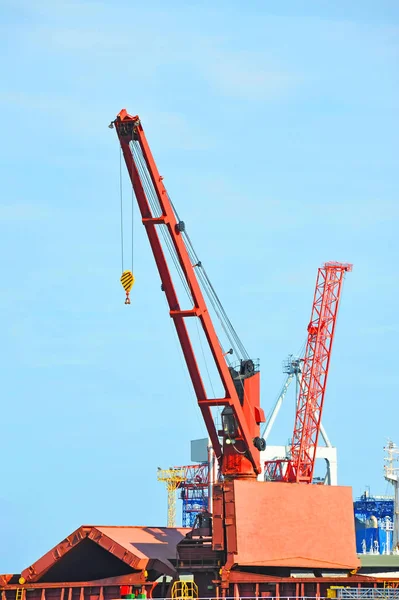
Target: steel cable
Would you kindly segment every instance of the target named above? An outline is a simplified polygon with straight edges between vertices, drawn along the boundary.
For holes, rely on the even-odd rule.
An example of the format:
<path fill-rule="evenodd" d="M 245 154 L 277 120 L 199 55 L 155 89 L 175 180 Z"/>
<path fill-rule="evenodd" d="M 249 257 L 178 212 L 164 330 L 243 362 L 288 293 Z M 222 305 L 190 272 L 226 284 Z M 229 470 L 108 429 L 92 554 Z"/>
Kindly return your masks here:
<path fill-rule="evenodd" d="M 152 210 L 153 216 L 158 217 L 162 215 L 162 213 L 158 198 L 146 164 L 145 159 L 142 153 L 141 148 L 138 142 L 132 142 L 132 151 L 142 184 Z M 182 268 L 175 248 L 171 239 L 166 225 L 161 225 L 160 228 L 162 236 L 170 254 L 175 267 L 185 290 L 192 303 L 193 300 L 191 292 Z"/>
<path fill-rule="evenodd" d="M 204 268 L 199 260 L 190 238 L 185 231 L 183 237 L 191 263 L 195 266 L 199 284 L 211 305 L 232 348 L 238 359 L 248 359 L 249 355 L 234 328 Z M 131 144 L 131 149 L 133 156 L 142 185 L 148 199 L 154 217 L 158 217 L 162 215 L 160 203 L 143 154 L 139 142 L 133 140 Z M 162 237 L 172 259 L 174 265 L 187 295 L 189 299 L 193 302 L 193 298 L 188 281 L 181 264 L 166 224 L 160 226 Z M 176 209 L 168 194 L 168 198 L 177 219 L 180 223 L 180 218 Z M 226 356 L 228 364 L 230 362 Z"/>

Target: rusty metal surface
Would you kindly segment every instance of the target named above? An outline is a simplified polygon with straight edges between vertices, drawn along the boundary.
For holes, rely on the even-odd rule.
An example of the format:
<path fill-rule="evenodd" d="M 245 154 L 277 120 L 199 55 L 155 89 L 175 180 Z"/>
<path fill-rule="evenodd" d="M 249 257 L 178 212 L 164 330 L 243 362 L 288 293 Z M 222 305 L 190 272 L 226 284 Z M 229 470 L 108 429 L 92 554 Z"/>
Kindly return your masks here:
<path fill-rule="evenodd" d="M 224 489 L 223 485 L 215 484 L 213 491 L 213 530 L 212 541 L 213 549 L 217 551 L 223 551 L 225 548 L 225 540 L 224 517 Z"/>
<path fill-rule="evenodd" d="M 235 528 L 237 550 L 234 554 L 234 564 L 241 566 L 279 566 L 340 569 L 355 569 L 361 566 L 356 553 L 352 498 L 351 488 L 347 487 L 270 482 L 233 481 L 235 506 Z"/>
<path fill-rule="evenodd" d="M 366 582 L 377 583 L 377 582 L 382 583 L 382 580 L 371 576 L 365 576 L 357 574 L 339 578 L 335 577 L 298 577 L 284 576 L 265 574 L 253 573 L 246 571 L 241 571 L 235 569 L 231 571 L 230 578 L 230 583 L 255 583 L 288 583 L 297 582 L 301 583 L 305 582 L 312 583 L 321 583 L 331 585 L 337 585 L 345 583 L 345 585 L 354 584 L 362 584 Z"/>
<path fill-rule="evenodd" d="M 110 526 L 82 526 L 58 544 L 34 563 L 22 571 L 21 575 L 27 583 L 94 580 L 125 575 L 151 569 L 160 570 L 162 574 L 174 574 L 175 570 L 171 562 L 176 558 L 176 545 L 189 530 L 181 528 L 161 528 L 128 526 L 124 527 Z"/>

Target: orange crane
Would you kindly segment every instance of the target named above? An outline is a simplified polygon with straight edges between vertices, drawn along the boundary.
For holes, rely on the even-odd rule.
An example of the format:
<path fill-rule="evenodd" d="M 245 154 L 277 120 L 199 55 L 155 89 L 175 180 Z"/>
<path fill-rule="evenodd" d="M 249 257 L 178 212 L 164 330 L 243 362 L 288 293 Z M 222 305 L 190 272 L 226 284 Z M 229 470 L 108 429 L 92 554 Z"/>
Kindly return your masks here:
<path fill-rule="evenodd" d="M 256 481 L 262 471 L 260 454 L 265 448 L 265 441 L 260 435 L 260 424 L 266 420 L 260 405 L 260 375 L 258 362 L 250 358 L 227 316 L 186 231 L 185 223 L 181 220 L 167 192 L 152 155 L 139 116 L 130 116 L 124 108 L 109 126 L 115 128 L 159 274 L 171 317 L 174 323 L 193 386 L 219 466 L 220 482 L 213 486 L 212 513 L 199 515 L 197 525 L 178 545 L 179 568 L 181 572 L 196 572 L 202 597 L 210 595 L 204 582 L 215 582 L 223 596 L 232 595 L 233 586 L 242 585 L 253 597 L 258 589 L 266 567 L 294 565 L 317 568 L 354 569 L 359 565 L 355 547 L 351 489 L 325 486 L 312 486 Z M 215 397 L 207 393 L 196 357 L 186 320 L 193 319 L 200 323 L 220 378 L 223 394 Z M 189 300 L 188 306 L 183 303 L 184 298 L 177 293 L 161 241 L 161 237 L 172 258 Z M 222 347 L 202 291 L 217 314 L 231 347 Z M 295 539 L 295 552 L 277 543 L 277 537 Z M 295 530 L 283 520 L 287 510 L 295 516 Z M 220 429 L 214 413 L 217 407 L 223 407 Z M 309 521 L 313 524 L 309 530 L 318 534 L 308 543 L 307 534 Z M 229 358 L 234 352 L 236 361 L 233 365 Z M 263 521 L 265 513 L 268 517 L 267 528 Z"/>
<path fill-rule="evenodd" d="M 191 379 L 221 472 L 226 478 L 256 478 L 261 472 L 260 453 L 265 447 L 265 442 L 260 436 L 260 424 L 266 420 L 260 405 L 260 374 L 255 362 L 251 360 L 228 319 L 187 234 L 184 222 L 180 220 L 169 197 L 152 155 L 138 116 L 131 116 L 123 109 L 111 125 L 115 126 L 142 218 L 162 282 L 162 289 L 165 294 Z M 225 395 L 218 398 L 208 398 L 185 320 L 196 318 L 200 321 L 221 380 Z M 159 234 L 159 230 L 165 235 L 180 271 L 191 304 L 188 308 L 184 308 L 173 282 Z M 200 286 L 200 281 L 210 294 L 211 300 L 219 311 L 233 347 L 224 351 L 221 346 Z M 222 414 L 223 432 L 219 433 L 211 408 L 224 407 Z M 227 363 L 226 357 L 234 350 L 239 362 L 237 369 Z M 221 445 L 219 435 L 224 438 Z"/>

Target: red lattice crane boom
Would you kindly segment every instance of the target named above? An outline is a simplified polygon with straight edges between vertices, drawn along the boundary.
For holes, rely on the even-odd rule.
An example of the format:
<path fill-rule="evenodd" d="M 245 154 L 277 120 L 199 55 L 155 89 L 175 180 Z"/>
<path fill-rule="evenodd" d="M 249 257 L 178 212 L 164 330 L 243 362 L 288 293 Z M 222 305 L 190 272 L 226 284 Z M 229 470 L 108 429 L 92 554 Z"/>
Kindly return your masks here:
<path fill-rule="evenodd" d="M 287 460 L 266 461 L 265 468 L 267 479 L 278 481 L 312 483 L 317 445 L 320 431 L 321 419 L 337 316 L 343 281 L 345 273 L 352 270 L 352 265 L 345 263 L 329 262 L 318 269 L 318 273 L 310 322 L 307 329 L 308 333 L 306 349 L 302 367 L 302 374 L 297 406 L 290 456 Z"/>
<path fill-rule="evenodd" d="M 162 283 L 162 289 L 165 294 L 199 405 L 222 473 L 226 479 L 255 478 L 261 472 L 260 452 L 266 446 L 260 435 L 260 423 L 265 421 L 260 404 L 260 374 L 253 361 L 245 354 L 238 357 L 240 361 L 238 369 L 231 367 L 225 358 L 231 351 L 224 352 L 218 338 L 199 283 L 210 283 L 185 231 L 185 224 L 179 218 L 166 190 L 149 147 L 139 117 L 129 115 L 124 108 L 110 126 L 115 127 L 136 198 Z M 208 397 L 199 368 L 186 322 L 190 318 L 199 319 L 224 389 L 224 396 L 216 398 Z M 172 252 L 191 303 L 190 308 L 184 308 L 174 285 L 160 238 L 160 232 L 164 237 L 166 244 Z M 211 409 L 223 405 L 222 420 L 222 432 L 218 429 Z M 220 302 L 210 286 L 214 304 Z M 226 327 L 236 335 L 229 320 Z M 236 336 L 235 339 L 239 348 L 243 348 Z"/>

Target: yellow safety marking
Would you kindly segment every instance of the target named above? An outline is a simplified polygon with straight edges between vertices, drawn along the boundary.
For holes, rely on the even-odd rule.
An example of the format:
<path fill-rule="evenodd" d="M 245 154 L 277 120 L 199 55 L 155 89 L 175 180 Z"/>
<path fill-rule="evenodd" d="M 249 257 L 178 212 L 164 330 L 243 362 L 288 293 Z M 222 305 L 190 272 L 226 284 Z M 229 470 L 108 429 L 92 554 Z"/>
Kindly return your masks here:
<path fill-rule="evenodd" d="M 24 591 L 24 588 L 17 588 L 16 593 L 16 600 L 22 600 Z"/>
<path fill-rule="evenodd" d="M 179 580 L 174 582 L 172 586 L 171 596 L 173 600 L 194 600 L 198 599 L 198 586 L 192 581 L 183 581 Z"/>
<path fill-rule="evenodd" d="M 135 279 L 131 271 L 128 270 L 123 272 L 121 277 L 120 280 L 124 289 L 126 292 L 130 292 L 133 286 Z"/>

